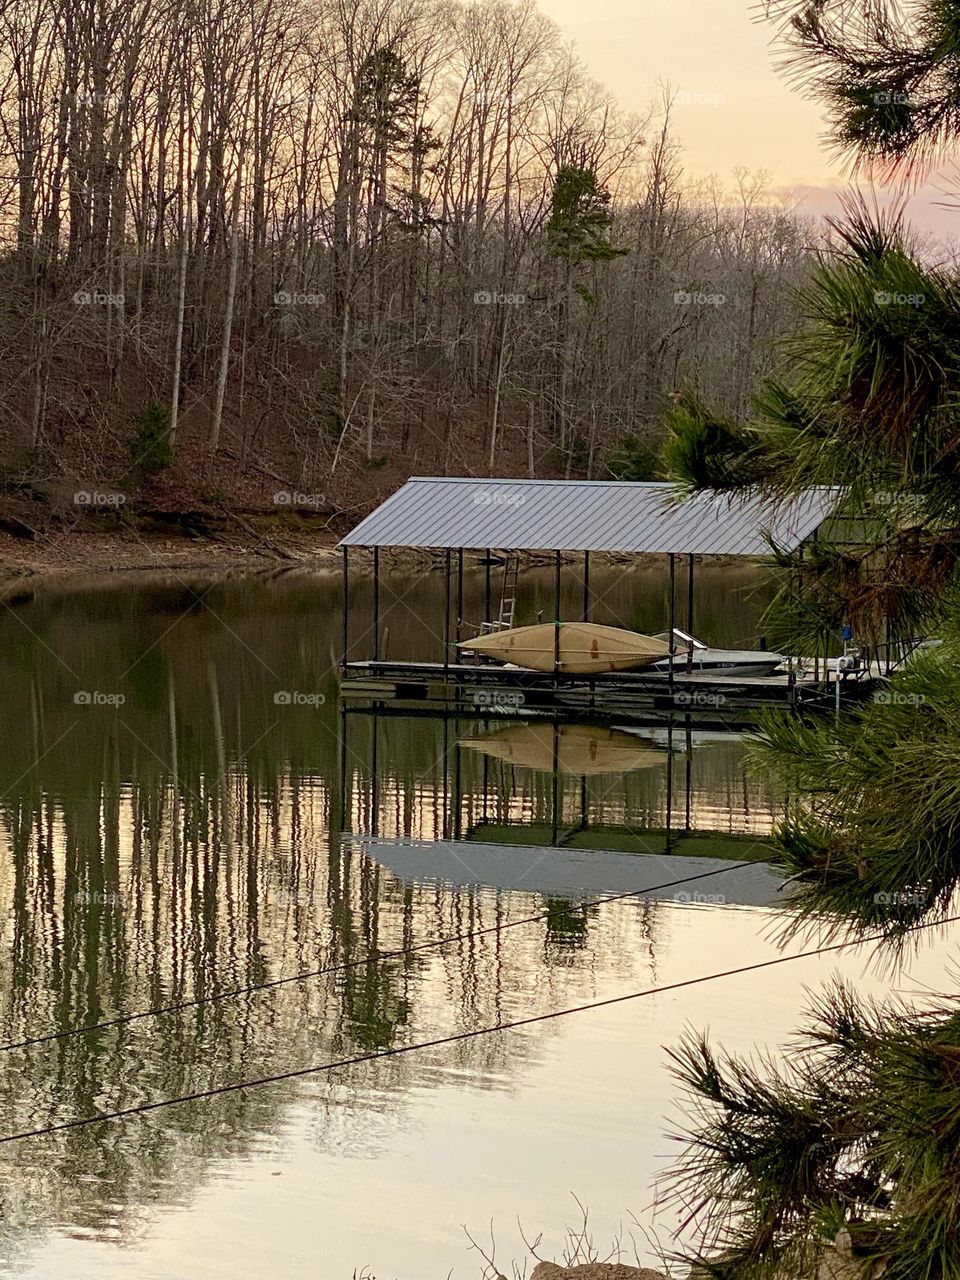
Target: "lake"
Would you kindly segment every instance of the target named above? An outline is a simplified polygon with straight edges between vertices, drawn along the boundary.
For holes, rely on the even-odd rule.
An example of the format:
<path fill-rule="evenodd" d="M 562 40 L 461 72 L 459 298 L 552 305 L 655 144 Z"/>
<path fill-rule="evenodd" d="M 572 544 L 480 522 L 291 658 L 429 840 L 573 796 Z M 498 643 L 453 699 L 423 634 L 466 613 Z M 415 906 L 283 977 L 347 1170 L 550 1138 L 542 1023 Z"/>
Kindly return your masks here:
<path fill-rule="evenodd" d="M 215 578 L 150 577 L 43 592 L 0 610 L 2 736 L 0 740 L 1 1137 L 338 1060 L 359 1058 L 756 963 L 804 948 L 804 939 L 777 940 L 784 917 L 776 876 L 763 870 L 767 839 L 789 800 L 746 767 L 742 737 L 665 730 L 566 733 L 560 771 L 544 766 L 542 731 L 489 716 L 441 718 L 340 711 L 340 580 L 334 572 Z M 692 1025 L 734 1050 L 786 1044 L 811 990 L 839 971 L 878 991 L 938 984 L 953 938 L 930 935 L 900 975 L 876 967 L 867 948 L 803 959 L 520 1027 L 0 1145 L 0 1275 L 38 1280 L 260 1280 L 480 1278 L 485 1267 L 467 1232 L 508 1272 L 540 1234 L 540 1256 L 556 1258 L 584 1203 L 598 1248 L 620 1238 L 623 1260 L 654 1260 L 652 1240 L 669 1248 L 678 1214 L 652 1208 L 656 1180 L 670 1162 L 685 1112 L 663 1052 Z M 699 570 L 696 629 L 708 643 L 754 644 L 766 590 L 749 569 Z M 383 619 L 391 657 L 434 656 L 443 575 L 427 568 L 386 575 Z M 657 630 L 666 625 L 663 574 L 607 569 L 594 572 L 595 620 Z M 553 606 L 548 567 L 525 578 L 518 624 Z M 369 626 L 369 584 L 354 576 L 356 635 Z M 729 861 L 749 866 L 658 891 L 655 886 Z M 464 611 L 479 614 L 483 576 L 470 569 Z M 580 595 L 575 576 L 564 591 L 572 617 Z M 649 893 L 602 902 L 634 885 Z M 310 975 L 237 996 L 235 990 Z"/>

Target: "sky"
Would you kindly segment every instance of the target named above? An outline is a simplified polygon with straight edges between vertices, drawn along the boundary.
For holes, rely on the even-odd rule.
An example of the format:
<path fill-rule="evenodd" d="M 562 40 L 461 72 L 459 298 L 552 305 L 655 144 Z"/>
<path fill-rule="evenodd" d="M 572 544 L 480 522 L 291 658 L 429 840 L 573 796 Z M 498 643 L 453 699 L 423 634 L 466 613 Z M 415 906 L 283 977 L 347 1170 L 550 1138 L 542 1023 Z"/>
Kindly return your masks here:
<path fill-rule="evenodd" d="M 849 180 L 825 138 L 826 127 L 820 102 L 802 96 L 777 69 L 779 50 L 773 45 L 774 27 L 756 19 L 755 0 L 539 0 L 539 6 L 574 43 L 592 75 L 607 86 L 624 108 L 641 112 L 660 95 L 658 84 L 667 83 L 679 96 L 673 118 L 675 135 L 682 145 L 684 166 L 690 176 L 728 178 L 736 167 L 769 171 L 772 186 L 795 191 L 805 207 L 818 214 L 838 209 L 838 192 L 849 189 Z M 934 177 L 911 198 L 907 214 L 919 229 L 943 236 L 960 233 L 960 213 L 938 208 L 945 179 Z"/>

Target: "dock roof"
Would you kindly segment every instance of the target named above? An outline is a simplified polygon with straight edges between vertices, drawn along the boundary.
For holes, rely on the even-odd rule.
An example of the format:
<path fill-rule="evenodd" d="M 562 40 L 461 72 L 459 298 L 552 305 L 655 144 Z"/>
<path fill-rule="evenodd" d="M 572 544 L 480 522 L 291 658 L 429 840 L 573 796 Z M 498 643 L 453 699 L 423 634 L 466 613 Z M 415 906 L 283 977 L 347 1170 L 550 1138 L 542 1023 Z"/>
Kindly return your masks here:
<path fill-rule="evenodd" d="M 618 552 L 640 554 L 685 554 L 751 557 L 770 556 L 769 538 L 784 551 L 797 548 L 835 511 L 841 497 L 838 489 L 814 488 L 790 498 L 776 499 L 756 493 L 700 491 L 688 496 L 671 483 L 649 482 L 418 477 L 408 480 L 341 541 L 341 546 L 441 549 Z"/>

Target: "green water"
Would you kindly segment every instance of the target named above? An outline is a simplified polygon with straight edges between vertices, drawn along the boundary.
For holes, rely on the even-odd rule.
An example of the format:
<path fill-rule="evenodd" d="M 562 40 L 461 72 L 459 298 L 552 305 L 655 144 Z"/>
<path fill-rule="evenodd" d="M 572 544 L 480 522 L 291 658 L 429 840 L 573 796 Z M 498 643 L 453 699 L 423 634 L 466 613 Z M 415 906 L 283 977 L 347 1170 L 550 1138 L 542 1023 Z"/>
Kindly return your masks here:
<path fill-rule="evenodd" d="M 340 654 L 340 582 L 335 575 L 292 574 L 225 581 L 160 579 L 39 596 L 0 610 L 0 930 L 0 1041 L 4 1046 L 186 1001 L 191 1007 L 0 1053 L 0 1137 L 473 1029 L 776 954 L 771 912 L 727 902 L 625 901 L 579 911 L 536 890 L 486 883 L 482 858 L 466 886 L 437 875 L 403 876 L 343 834 L 539 845 L 638 853 L 670 847 L 705 857 L 759 857 L 784 799 L 746 771 L 738 738 L 644 742 L 648 767 L 584 778 L 507 765 L 460 743 L 496 732 L 497 721 L 341 715 L 335 670 Z M 803 990 L 827 968 L 806 960 L 792 971 L 699 988 L 571 1018 L 0 1145 L 0 1275 L 154 1280 L 344 1277 L 365 1267 L 379 1280 L 482 1275 L 463 1228 L 487 1239 L 493 1219 L 503 1267 L 522 1252 L 516 1218 L 557 1253 L 575 1193 L 591 1205 L 596 1235 L 610 1238 L 631 1214 L 669 1234 L 674 1224 L 650 1216 L 651 1188 L 669 1147 L 662 1135 L 677 1099 L 661 1053 L 687 1022 L 708 1023 L 733 1047 L 789 1036 Z M 437 571 L 386 577 L 383 619 L 392 657 L 428 656 L 444 589 Z M 697 630 L 710 642 L 742 643 L 754 635 L 762 595 L 753 576 L 725 571 L 702 575 Z M 595 574 L 596 619 L 656 629 L 664 623 L 661 575 Z M 548 569 L 526 579 L 522 613 L 547 606 L 553 577 Z M 320 968 L 324 974 L 241 997 L 216 998 L 234 989 Z M 355 636 L 369 625 L 369 583 L 354 577 Z M 482 573 L 467 580 L 464 613 L 481 614 Z M 433 951 L 410 949 L 451 934 L 461 940 Z M 509 922 L 540 912 L 547 919 L 510 929 Z"/>

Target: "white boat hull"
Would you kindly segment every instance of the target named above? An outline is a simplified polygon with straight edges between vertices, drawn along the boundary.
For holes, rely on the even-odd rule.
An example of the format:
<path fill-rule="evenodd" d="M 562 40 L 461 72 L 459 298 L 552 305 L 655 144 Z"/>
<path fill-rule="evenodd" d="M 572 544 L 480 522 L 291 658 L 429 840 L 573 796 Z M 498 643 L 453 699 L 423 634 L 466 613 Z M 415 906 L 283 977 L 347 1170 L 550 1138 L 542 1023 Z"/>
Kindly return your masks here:
<path fill-rule="evenodd" d="M 688 671 L 695 674 L 708 673 L 722 676 L 762 677 L 772 675 L 785 659 L 780 654 L 763 651 L 732 650 L 702 648 L 693 650 L 692 661 L 686 651 L 676 653 L 672 659 L 662 660 L 654 665 L 653 670 L 668 672 L 672 661 L 675 674 L 681 674 Z"/>

